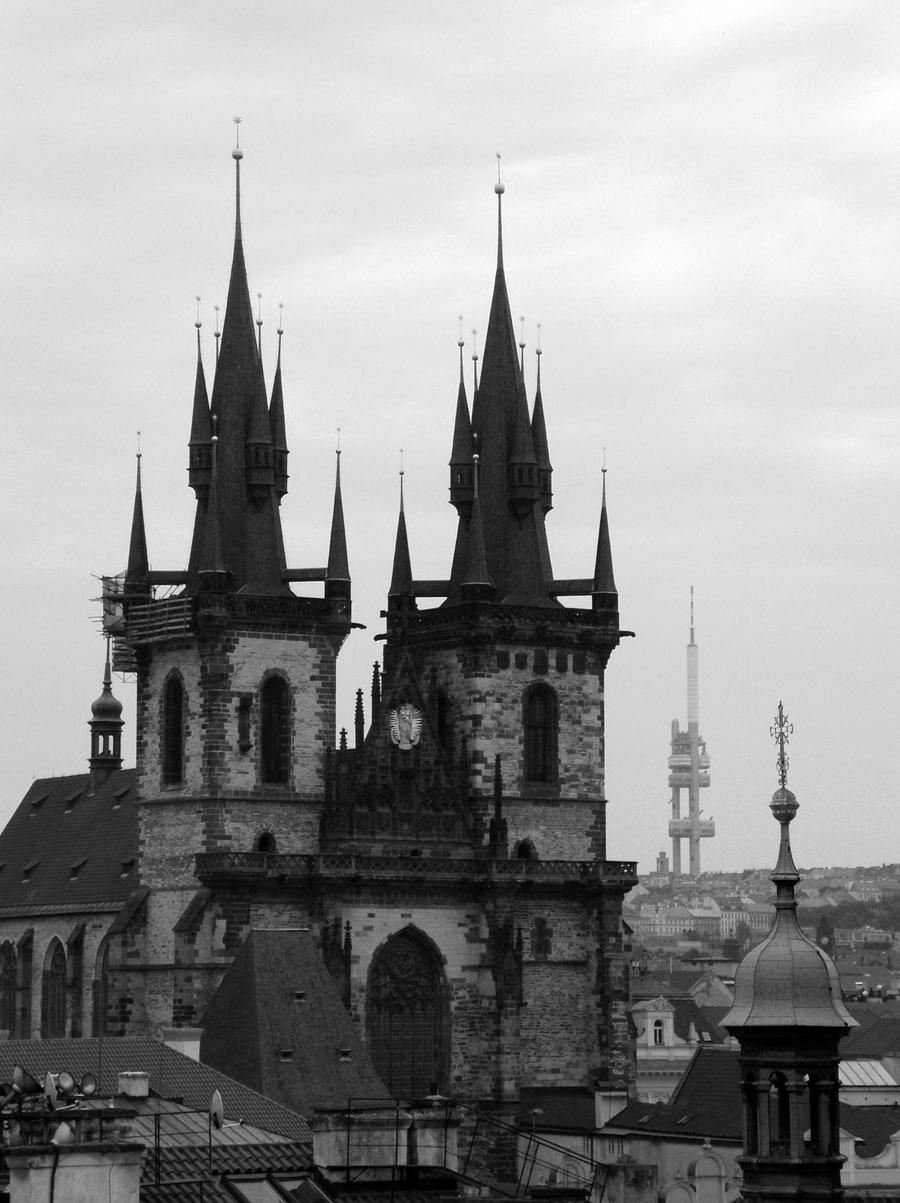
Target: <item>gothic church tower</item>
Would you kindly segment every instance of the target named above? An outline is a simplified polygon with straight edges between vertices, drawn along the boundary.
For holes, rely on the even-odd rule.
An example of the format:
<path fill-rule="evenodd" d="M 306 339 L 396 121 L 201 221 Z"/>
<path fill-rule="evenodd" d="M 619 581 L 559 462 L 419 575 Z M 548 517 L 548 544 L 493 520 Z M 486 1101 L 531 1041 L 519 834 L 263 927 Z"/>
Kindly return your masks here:
<path fill-rule="evenodd" d="M 235 237 L 227 303 L 209 402 L 199 342 L 189 446 L 188 479 L 196 495 L 196 513 L 187 571 L 150 571 L 146 542 L 139 466 L 130 548 L 115 666 L 137 674 L 137 733 L 136 796 L 140 842 L 139 871 L 143 889 L 109 943 L 110 1030 L 131 1033 L 166 1025 L 195 1024 L 224 967 L 212 947 L 212 929 L 228 925 L 195 878 L 195 854 L 250 848 L 313 853 L 317 845 L 325 756 L 334 743 L 336 656 L 350 628 L 350 588 L 339 479 L 336 486 L 330 554 L 325 568 L 291 570 L 286 565 L 279 506 L 289 487 L 280 346 L 270 400 L 266 396 L 260 345 L 254 325 L 243 252 L 240 204 L 241 150 L 235 150 L 236 192 Z M 289 585 L 295 581 L 324 581 L 324 598 L 299 597 Z M 205 953 L 196 946 L 204 922 L 208 930 Z M 224 948 L 235 949 L 230 932 Z"/>

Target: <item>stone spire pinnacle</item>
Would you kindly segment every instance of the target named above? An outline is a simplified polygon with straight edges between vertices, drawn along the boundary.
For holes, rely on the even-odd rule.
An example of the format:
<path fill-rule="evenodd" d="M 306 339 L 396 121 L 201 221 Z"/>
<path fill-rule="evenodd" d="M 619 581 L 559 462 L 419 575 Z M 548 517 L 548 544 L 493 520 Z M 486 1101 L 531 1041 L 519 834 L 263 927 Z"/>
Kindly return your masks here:
<path fill-rule="evenodd" d="M 325 596 L 332 598 L 346 598 L 349 602 L 351 586 L 342 500 L 340 462 L 341 451 L 339 445 L 336 450 L 336 469 L 333 510 L 328 559 L 325 584 Z"/>
<path fill-rule="evenodd" d="M 283 305 L 279 303 L 279 326 L 277 330 L 277 358 L 269 412 L 269 419 L 272 445 L 274 450 L 274 482 L 280 498 L 288 491 L 288 475 L 287 468 L 288 452 L 283 394 L 281 361 L 283 329 L 282 323 L 283 313 Z"/>
<path fill-rule="evenodd" d="M 403 479 L 405 471 L 400 467 L 400 502 L 391 581 L 388 593 L 389 603 L 392 607 L 413 601 L 414 591 L 405 515 Z"/>
<path fill-rule="evenodd" d="M 592 609 L 597 610 L 618 610 L 618 596 L 614 577 L 606 497 L 606 466 L 602 470 L 603 479 L 602 490 L 601 510 L 592 594 Z"/>
<path fill-rule="evenodd" d="M 149 566 L 143 510 L 141 476 L 141 451 L 136 453 L 136 479 L 133 511 L 125 585 L 126 594 L 149 594 Z"/>
<path fill-rule="evenodd" d="M 200 566 L 206 571 L 217 555 L 203 546 L 205 538 L 218 525 L 220 545 L 217 553 L 231 573 L 230 589 L 251 594 L 276 594 L 289 592 L 284 580 L 285 561 L 275 469 L 275 453 L 244 258 L 242 238 L 240 169 L 243 153 L 238 146 L 232 151 L 235 164 L 235 236 L 228 292 L 210 408 L 217 418 L 217 468 L 218 522 L 207 520 L 211 494 L 203 495 L 205 484 L 202 476 L 191 484 L 200 485 L 197 514 L 188 572 L 188 593 L 198 591 Z M 195 412 L 199 422 L 203 412 L 195 397 Z"/>

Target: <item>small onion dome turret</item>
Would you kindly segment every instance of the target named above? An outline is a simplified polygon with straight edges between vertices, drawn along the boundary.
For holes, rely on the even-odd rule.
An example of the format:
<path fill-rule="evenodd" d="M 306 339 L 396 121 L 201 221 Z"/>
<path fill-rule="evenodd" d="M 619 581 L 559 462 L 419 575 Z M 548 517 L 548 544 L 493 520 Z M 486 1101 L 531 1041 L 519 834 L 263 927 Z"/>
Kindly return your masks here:
<path fill-rule="evenodd" d="M 843 1003 L 838 972 L 831 958 L 803 933 L 797 920 L 795 887 L 800 878 L 792 859 L 788 828 L 799 807 L 795 795 L 783 785 L 773 795 L 771 809 L 781 828 L 781 842 L 778 863 L 771 879 L 777 887 L 775 922 L 768 936 L 745 956 L 736 971 L 733 1006 L 721 1024 L 732 1031 L 749 1028 L 805 1028 L 846 1029 L 856 1025 Z"/>

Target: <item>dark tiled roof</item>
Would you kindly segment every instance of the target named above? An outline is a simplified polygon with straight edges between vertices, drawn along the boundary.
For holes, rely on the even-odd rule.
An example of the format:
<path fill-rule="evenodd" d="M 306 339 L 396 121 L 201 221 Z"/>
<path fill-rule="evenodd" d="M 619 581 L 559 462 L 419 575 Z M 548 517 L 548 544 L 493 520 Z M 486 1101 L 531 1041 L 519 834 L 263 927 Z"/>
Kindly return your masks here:
<path fill-rule="evenodd" d="M 203 1061 L 307 1116 L 314 1108 L 345 1108 L 349 1099 L 386 1099 L 390 1096 L 360 1041 L 310 932 L 298 929 L 264 930 L 251 930 L 204 1013 L 201 1055 Z"/>
<path fill-rule="evenodd" d="M 886 1055 L 900 1053 L 900 1018 L 885 1017 L 865 1028 L 854 1029 L 840 1042 L 840 1054 L 842 1058 L 853 1059 L 881 1058 Z"/>
<path fill-rule="evenodd" d="M 118 904 L 125 900 L 137 884 L 137 824 L 133 801 L 134 769 L 116 771 L 99 784 L 94 795 L 88 794 L 89 774 L 42 779 L 33 783 L 0 835 L 0 914 L 40 913 L 48 906 L 51 911 L 88 909 L 97 903 Z M 26 865 L 31 867 L 24 881 Z"/>
<path fill-rule="evenodd" d="M 160 1098 L 180 1100 L 188 1107 L 206 1112 L 214 1089 L 222 1095 L 227 1120 L 240 1119 L 293 1141 L 311 1142 L 311 1132 L 300 1115 L 219 1072 L 151 1039 L 125 1037 L 100 1040 L 96 1038 L 21 1041 L 17 1040 L 0 1042 L 0 1080 L 12 1081 L 13 1065 L 20 1064 L 41 1082 L 46 1072 L 70 1071 L 77 1079 L 90 1070 L 100 1078 L 100 1094 L 115 1094 L 119 1072 L 140 1071 L 149 1073 L 151 1091 Z"/>
<path fill-rule="evenodd" d="M 698 1047 L 687 1067 L 669 1103 L 632 1103 L 609 1121 L 607 1127 L 619 1130 L 624 1128 L 636 1134 L 655 1134 L 696 1139 L 715 1139 L 731 1141 L 740 1144 L 742 1137 L 741 1080 L 737 1049 L 711 1045 Z"/>
<path fill-rule="evenodd" d="M 522 1088 L 519 1115 L 519 1124 L 530 1128 L 533 1111 L 540 1110 L 541 1114 L 536 1126 L 545 1131 L 549 1129 L 583 1131 L 592 1131 L 595 1126 L 595 1103 L 593 1091 L 585 1087 Z"/>

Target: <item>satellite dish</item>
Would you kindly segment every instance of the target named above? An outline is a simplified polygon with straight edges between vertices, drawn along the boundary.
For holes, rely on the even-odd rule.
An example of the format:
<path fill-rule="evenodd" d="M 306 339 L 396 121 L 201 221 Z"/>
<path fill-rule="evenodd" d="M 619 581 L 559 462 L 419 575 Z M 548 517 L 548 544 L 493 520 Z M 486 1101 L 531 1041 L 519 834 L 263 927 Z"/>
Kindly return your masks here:
<path fill-rule="evenodd" d="M 224 1109 L 222 1097 L 218 1089 L 215 1089 L 212 1094 L 209 1111 L 210 1115 L 210 1121 L 217 1130 L 221 1130 L 224 1123 Z"/>
<path fill-rule="evenodd" d="M 17 1093 L 26 1094 L 36 1094 L 41 1092 L 41 1087 L 34 1077 L 19 1065 L 15 1065 L 13 1073 L 13 1088 Z"/>
<path fill-rule="evenodd" d="M 98 1086 L 98 1082 L 96 1076 L 90 1072 L 86 1072 L 82 1077 L 79 1084 L 80 1093 L 86 1097 L 91 1097 L 97 1092 Z"/>
<path fill-rule="evenodd" d="M 64 1095 L 70 1095 L 74 1092 L 76 1083 L 73 1075 L 67 1071 L 60 1071 L 57 1077 L 57 1086 L 58 1092 Z"/>
<path fill-rule="evenodd" d="M 45 1076 L 43 1090 L 48 1109 L 52 1111 L 56 1109 L 57 1101 L 57 1088 L 52 1074 L 48 1071 Z"/>

